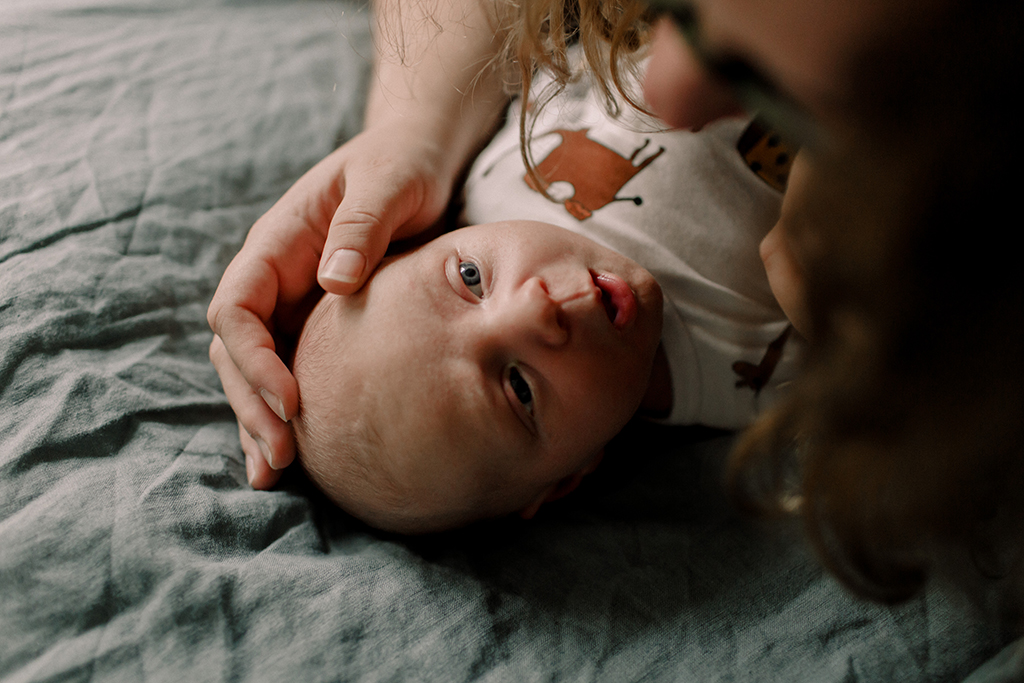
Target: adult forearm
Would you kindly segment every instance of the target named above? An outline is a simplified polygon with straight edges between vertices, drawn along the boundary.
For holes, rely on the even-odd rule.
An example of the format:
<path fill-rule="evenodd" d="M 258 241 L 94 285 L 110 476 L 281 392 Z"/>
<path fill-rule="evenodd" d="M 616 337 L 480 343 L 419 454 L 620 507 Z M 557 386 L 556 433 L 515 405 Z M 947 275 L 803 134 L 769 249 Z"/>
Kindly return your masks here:
<path fill-rule="evenodd" d="M 367 108 L 366 127 L 382 126 L 399 127 L 406 133 L 414 133 L 425 143 L 436 146 L 443 172 L 453 179 L 491 131 L 507 100 L 500 66 L 495 63 L 504 39 L 496 9 L 503 0 L 377 0 L 374 6 L 377 22 L 375 37 L 377 60 Z"/>

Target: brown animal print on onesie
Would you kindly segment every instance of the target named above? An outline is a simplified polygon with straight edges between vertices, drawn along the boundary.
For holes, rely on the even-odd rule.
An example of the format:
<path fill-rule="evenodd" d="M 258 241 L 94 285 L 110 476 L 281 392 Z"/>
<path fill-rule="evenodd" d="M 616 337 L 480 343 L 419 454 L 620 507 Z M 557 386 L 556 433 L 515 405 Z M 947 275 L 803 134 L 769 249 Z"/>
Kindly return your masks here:
<path fill-rule="evenodd" d="M 536 178 L 528 172 L 523 178 L 531 189 L 544 194 L 554 182 L 569 182 L 574 190 L 574 194 L 563 202 L 567 211 L 578 220 L 582 221 L 591 216 L 593 212 L 614 201 L 629 200 L 638 205 L 642 203 L 641 197 L 616 197 L 617 192 L 633 177 L 645 168 L 666 150 L 662 147 L 638 164 L 634 165 L 635 158 L 649 145 L 648 140 L 627 158 L 587 136 L 589 129 L 573 130 L 558 129 L 551 132 L 561 136 L 562 142 L 536 166 Z"/>

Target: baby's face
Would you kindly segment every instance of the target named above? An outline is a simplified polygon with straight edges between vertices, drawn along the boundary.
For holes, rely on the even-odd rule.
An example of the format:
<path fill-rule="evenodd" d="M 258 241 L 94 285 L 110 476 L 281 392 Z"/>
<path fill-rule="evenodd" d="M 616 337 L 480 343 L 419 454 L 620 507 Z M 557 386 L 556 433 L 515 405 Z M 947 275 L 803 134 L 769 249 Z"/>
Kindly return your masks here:
<path fill-rule="evenodd" d="M 381 444 L 379 460 L 359 467 L 385 468 L 385 479 L 407 493 L 427 518 L 443 508 L 462 521 L 524 509 L 554 493 L 576 472 L 586 471 L 635 412 L 647 388 L 661 332 L 662 292 L 652 276 L 636 263 L 588 239 L 552 225 L 522 220 L 470 227 L 450 233 L 410 252 L 386 259 L 361 291 L 349 297 L 325 296 L 309 320 L 295 362 L 306 413 L 312 401 L 327 401 L 333 406 L 330 421 L 372 418 L 372 432 Z M 370 493 L 355 491 L 341 505 L 358 516 Z M 314 352 L 328 357 L 308 363 L 301 356 Z"/>

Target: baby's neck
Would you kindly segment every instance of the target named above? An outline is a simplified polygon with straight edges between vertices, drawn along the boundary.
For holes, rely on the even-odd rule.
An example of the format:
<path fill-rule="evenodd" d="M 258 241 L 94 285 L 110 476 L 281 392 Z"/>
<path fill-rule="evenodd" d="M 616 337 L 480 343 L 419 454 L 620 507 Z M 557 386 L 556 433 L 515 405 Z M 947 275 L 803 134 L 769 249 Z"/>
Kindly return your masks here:
<path fill-rule="evenodd" d="M 673 401 L 672 386 L 669 363 L 663 345 L 659 343 L 655 356 L 647 390 L 641 402 L 639 413 L 645 416 L 656 418 L 667 417 L 671 412 Z"/>

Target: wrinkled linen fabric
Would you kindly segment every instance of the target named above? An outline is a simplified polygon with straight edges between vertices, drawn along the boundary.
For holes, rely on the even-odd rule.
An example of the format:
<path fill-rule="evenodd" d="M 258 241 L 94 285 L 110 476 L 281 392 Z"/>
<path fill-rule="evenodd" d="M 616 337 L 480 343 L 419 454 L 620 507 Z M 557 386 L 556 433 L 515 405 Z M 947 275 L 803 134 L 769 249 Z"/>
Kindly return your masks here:
<path fill-rule="evenodd" d="M 716 475 L 731 438 L 662 431 L 632 445 L 578 494 L 529 523 L 502 522 L 432 538 L 404 539 L 373 532 L 329 506 L 293 471 L 274 492 L 256 492 L 247 487 L 234 419 L 207 356 L 206 308 L 224 268 L 254 222 L 304 171 L 359 129 L 371 51 L 366 8 L 340 2 L 5 0 L 0 9 L 0 679 L 7 681 L 262 681 L 267 680 L 424 681 L 960 681 L 1007 644 L 1003 634 L 967 605 L 935 589 L 897 609 L 868 604 L 850 596 L 820 570 L 792 529 L 740 519 L 723 502 Z"/>

